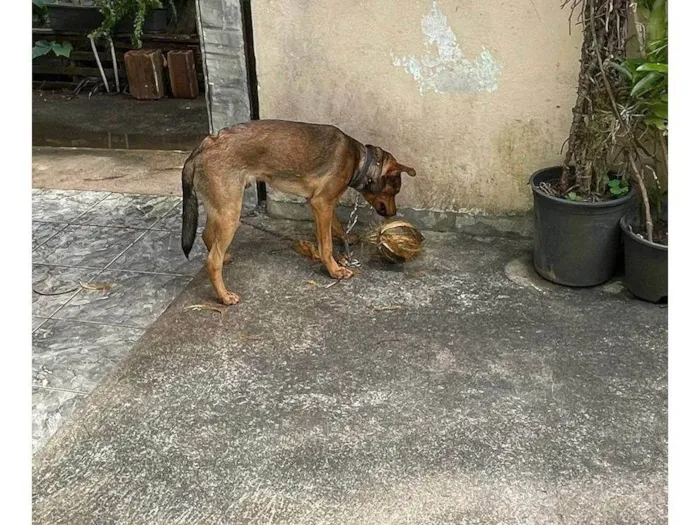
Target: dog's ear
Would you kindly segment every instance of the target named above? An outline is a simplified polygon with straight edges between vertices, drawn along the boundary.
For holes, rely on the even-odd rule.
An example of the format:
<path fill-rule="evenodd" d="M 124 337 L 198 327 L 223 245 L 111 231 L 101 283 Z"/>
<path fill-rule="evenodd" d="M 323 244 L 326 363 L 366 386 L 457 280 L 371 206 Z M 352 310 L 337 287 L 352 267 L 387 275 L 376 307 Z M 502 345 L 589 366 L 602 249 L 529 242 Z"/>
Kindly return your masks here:
<path fill-rule="evenodd" d="M 407 173 L 409 176 L 414 177 L 416 176 L 416 172 L 413 168 L 400 164 L 396 162 L 392 162 L 387 171 L 387 176 L 399 176 L 403 173 Z"/>

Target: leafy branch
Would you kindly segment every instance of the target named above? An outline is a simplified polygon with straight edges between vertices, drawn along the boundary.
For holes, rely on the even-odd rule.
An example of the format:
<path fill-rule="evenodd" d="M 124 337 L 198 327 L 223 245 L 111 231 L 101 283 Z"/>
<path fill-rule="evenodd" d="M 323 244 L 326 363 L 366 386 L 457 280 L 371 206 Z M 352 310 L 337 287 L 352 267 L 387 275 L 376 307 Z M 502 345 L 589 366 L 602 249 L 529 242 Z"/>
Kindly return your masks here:
<path fill-rule="evenodd" d="M 131 35 L 132 45 L 136 48 L 142 48 L 143 28 L 147 14 L 150 10 L 163 8 L 163 2 L 160 0 L 95 0 L 95 4 L 104 18 L 102 24 L 96 29 L 90 33 L 89 38 L 93 40 L 103 37 L 109 39 L 113 35 L 118 24 L 124 19 L 128 19 L 132 20 L 132 30 Z M 168 4 L 173 15 L 176 16 L 176 9 L 173 0 L 168 0 Z"/>

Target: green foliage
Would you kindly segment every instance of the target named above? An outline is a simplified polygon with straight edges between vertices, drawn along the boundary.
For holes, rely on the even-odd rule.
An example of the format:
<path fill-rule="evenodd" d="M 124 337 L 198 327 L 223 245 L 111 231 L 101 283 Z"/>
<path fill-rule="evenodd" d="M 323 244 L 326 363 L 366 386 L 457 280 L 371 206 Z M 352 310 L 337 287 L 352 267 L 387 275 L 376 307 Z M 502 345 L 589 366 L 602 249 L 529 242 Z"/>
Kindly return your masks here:
<path fill-rule="evenodd" d="M 42 25 L 45 23 L 48 11 L 46 6 L 50 4 L 55 3 L 55 0 L 32 0 L 32 10 L 33 24 L 36 23 Z"/>
<path fill-rule="evenodd" d="M 617 198 L 621 197 L 625 195 L 629 192 L 629 185 L 627 179 L 615 178 L 610 179 L 607 175 L 603 177 L 603 182 L 606 186 L 608 191 L 613 197 Z"/>
<path fill-rule="evenodd" d="M 668 61 L 667 0 L 639 0 L 638 11 L 645 24 L 645 36 L 643 40 L 645 49 L 639 50 L 644 58 L 630 59 L 617 63 L 609 64 L 625 79 L 628 89 L 628 108 L 631 114 L 640 115 L 644 124 L 666 134 L 668 129 Z"/>
<path fill-rule="evenodd" d="M 160 0 L 95 0 L 95 4 L 102 14 L 104 18 L 103 23 L 88 36 L 93 39 L 102 37 L 111 37 L 114 33 L 117 26 L 124 18 L 132 20 L 132 30 L 131 35 L 132 45 L 136 48 L 141 48 L 142 44 L 143 28 L 146 16 L 151 9 L 163 8 L 163 2 Z M 167 0 L 173 14 L 177 14 L 172 0 Z"/>
<path fill-rule="evenodd" d="M 574 192 L 570 192 L 566 194 L 566 198 L 569 200 L 574 201 L 581 201 L 583 200 L 581 196 Z"/>
<path fill-rule="evenodd" d="M 64 42 L 60 43 L 53 41 L 40 40 L 35 43 L 32 49 L 32 59 L 48 54 L 52 51 L 56 56 L 69 57 L 72 50 L 72 44 L 69 42 Z"/>

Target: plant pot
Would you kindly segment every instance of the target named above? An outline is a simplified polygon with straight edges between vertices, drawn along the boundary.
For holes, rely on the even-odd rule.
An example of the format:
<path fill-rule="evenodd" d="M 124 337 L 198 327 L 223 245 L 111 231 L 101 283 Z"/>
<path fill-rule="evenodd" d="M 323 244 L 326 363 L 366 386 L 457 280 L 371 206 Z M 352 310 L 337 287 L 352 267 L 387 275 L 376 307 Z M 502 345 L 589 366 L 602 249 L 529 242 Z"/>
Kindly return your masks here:
<path fill-rule="evenodd" d="M 167 29 L 169 15 L 168 14 L 168 9 L 164 8 L 156 8 L 151 10 L 147 13 L 144 21 L 143 30 L 144 33 L 153 33 L 162 32 Z M 133 17 L 128 17 L 123 19 L 116 25 L 115 30 L 116 33 L 131 33 L 134 24 Z"/>
<path fill-rule="evenodd" d="M 633 187 L 623 198 L 597 203 L 571 201 L 547 195 L 539 189 L 540 183 L 557 180 L 561 175 L 562 167 L 552 167 L 536 171 L 529 180 L 534 199 L 534 266 L 540 276 L 555 283 L 575 287 L 596 286 L 611 278 L 621 257 L 621 236 L 619 222 L 623 215 L 634 205 L 636 193 Z"/>
<path fill-rule="evenodd" d="M 651 242 L 630 231 L 630 226 L 638 227 L 640 223 L 637 209 L 630 211 L 622 217 L 619 224 L 623 234 L 625 270 L 624 284 L 635 296 L 646 301 L 657 303 L 668 297 L 668 246 Z"/>
<path fill-rule="evenodd" d="M 90 6 L 71 5 L 59 4 L 47 4 L 48 22 L 48 27 L 56 31 L 66 31 L 89 32 L 95 29 L 102 23 L 103 17 L 97 8 Z"/>

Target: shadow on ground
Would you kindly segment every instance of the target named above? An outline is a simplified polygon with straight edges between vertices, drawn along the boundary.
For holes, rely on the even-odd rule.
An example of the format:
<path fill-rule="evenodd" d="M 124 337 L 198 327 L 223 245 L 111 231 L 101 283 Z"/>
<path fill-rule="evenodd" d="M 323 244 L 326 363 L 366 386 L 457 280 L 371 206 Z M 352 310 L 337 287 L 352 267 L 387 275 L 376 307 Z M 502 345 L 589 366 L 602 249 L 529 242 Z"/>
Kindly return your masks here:
<path fill-rule="evenodd" d="M 666 310 L 632 299 L 618 287 L 578 290 L 529 284 L 515 261 L 527 260 L 528 241 L 429 233 L 425 256 L 406 267 L 385 266 L 364 252 L 357 278 L 330 287 L 324 272 L 293 252 L 287 241 L 244 225 L 234 241 L 232 265 L 225 268 L 225 279 L 244 301 L 222 313 L 187 310 L 189 305 L 212 302 L 212 288 L 202 271 L 34 460 L 34 523 L 227 524 L 241 523 L 408 524 L 446 523 L 615 524 L 662 523 L 666 522 Z M 257 219 L 248 222 L 305 238 L 311 225 Z"/>

